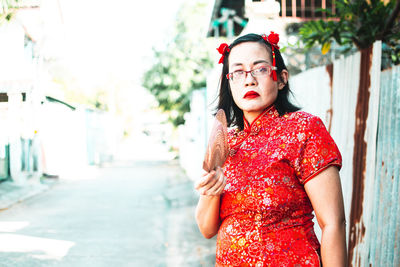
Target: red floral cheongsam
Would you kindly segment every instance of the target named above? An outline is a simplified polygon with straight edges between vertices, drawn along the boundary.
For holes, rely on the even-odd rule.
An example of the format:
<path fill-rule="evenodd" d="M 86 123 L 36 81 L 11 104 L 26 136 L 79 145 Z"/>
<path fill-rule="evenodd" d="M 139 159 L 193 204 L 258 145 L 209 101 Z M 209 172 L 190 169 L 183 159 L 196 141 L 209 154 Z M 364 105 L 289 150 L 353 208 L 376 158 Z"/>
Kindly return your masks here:
<path fill-rule="evenodd" d="M 220 214 L 222 222 L 218 232 L 217 245 L 216 266 L 270 266 L 274 267 L 283 266 L 320 266 L 319 249 L 320 245 L 313 230 L 312 213 L 313 209 L 303 185 L 329 166 L 334 165 L 341 169 L 341 155 L 336 145 L 323 124 L 320 118 L 302 111 L 289 113 L 280 117 L 275 107 L 271 106 L 267 109 L 250 125 L 245 121 L 244 131 L 234 130 L 229 130 L 228 137 L 230 155 L 223 167 L 227 179 L 227 183 L 221 199 Z"/>

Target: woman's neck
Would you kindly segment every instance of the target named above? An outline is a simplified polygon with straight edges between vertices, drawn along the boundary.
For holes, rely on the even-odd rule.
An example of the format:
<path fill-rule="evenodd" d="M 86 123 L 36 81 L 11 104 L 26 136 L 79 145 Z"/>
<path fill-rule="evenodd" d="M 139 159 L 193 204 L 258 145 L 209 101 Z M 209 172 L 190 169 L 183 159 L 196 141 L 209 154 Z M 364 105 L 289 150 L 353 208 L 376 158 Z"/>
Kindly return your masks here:
<path fill-rule="evenodd" d="M 264 110 L 261 111 L 253 112 L 247 112 L 243 111 L 244 117 L 249 124 L 250 126 Z"/>
<path fill-rule="evenodd" d="M 249 124 L 250 125 L 256 120 L 257 120 L 259 116 L 267 110 L 271 109 L 274 104 L 269 105 L 269 106 L 262 110 L 252 111 L 243 111 L 244 118 Z"/>

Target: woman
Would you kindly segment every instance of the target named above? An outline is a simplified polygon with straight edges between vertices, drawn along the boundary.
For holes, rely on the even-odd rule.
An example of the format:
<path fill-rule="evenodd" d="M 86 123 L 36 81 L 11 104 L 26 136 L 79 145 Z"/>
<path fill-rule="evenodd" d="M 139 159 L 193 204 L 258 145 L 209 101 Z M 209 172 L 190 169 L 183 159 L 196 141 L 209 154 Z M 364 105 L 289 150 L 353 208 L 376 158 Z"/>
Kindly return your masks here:
<path fill-rule="evenodd" d="M 218 108 L 225 111 L 229 126 L 236 126 L 228 132 L 230 154 L 222 169 L 205 173 L 196 184 L 196 188 L 201 194 L 196 210 L 196 218 L 199 229 L 207 239 L 217 235 L 216 266 L 322 266 L 346 266 L 345 219 L 339 172 L 341 165 L 341 156 L 339 150 L 319 118 L 300 110 L 288 101 L 289 90 L 288 73 L 278 47 L 279 36 L 272 32 L 269 36 L 264 35 L 250 34 L 238 38 L 231 45 L 223 44 L 217 49 L 222 55 L 220 62 L 223 66 L 220 87 Z M 316 237 L 313 229 L 312 214 L 313 209 L 322 230 L 321 245 Z"/>

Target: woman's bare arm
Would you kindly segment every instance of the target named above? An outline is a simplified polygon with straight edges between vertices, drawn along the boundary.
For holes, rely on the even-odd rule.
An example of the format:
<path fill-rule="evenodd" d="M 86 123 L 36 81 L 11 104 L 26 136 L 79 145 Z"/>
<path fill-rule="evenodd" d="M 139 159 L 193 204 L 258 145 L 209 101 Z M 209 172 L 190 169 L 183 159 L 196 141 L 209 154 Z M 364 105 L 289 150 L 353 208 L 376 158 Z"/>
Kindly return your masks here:
<path fill-rule="evenodd" d="M 330 166 L 305 184 L 305 189 L 311 201 L 317 219 L 322 231 L 321 242 L 321 254 L 322 262 L 324 267 L 343 267 L 347 266 L 346 233 L 346 229 L 344 208 L 342 191 L 338 169 L 334 166 Z"/>

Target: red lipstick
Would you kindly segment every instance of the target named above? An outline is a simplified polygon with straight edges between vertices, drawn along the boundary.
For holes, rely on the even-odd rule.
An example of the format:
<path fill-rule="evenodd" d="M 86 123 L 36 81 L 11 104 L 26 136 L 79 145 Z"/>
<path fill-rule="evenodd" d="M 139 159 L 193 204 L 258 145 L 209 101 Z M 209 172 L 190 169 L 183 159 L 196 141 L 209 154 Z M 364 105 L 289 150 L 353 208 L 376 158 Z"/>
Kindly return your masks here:
<path fill-rule="evenodd" d="M 244 96 L 243 98 L 252 99 L 260 96 L 257 92 L 253 91 L 248 91 Z"/>

